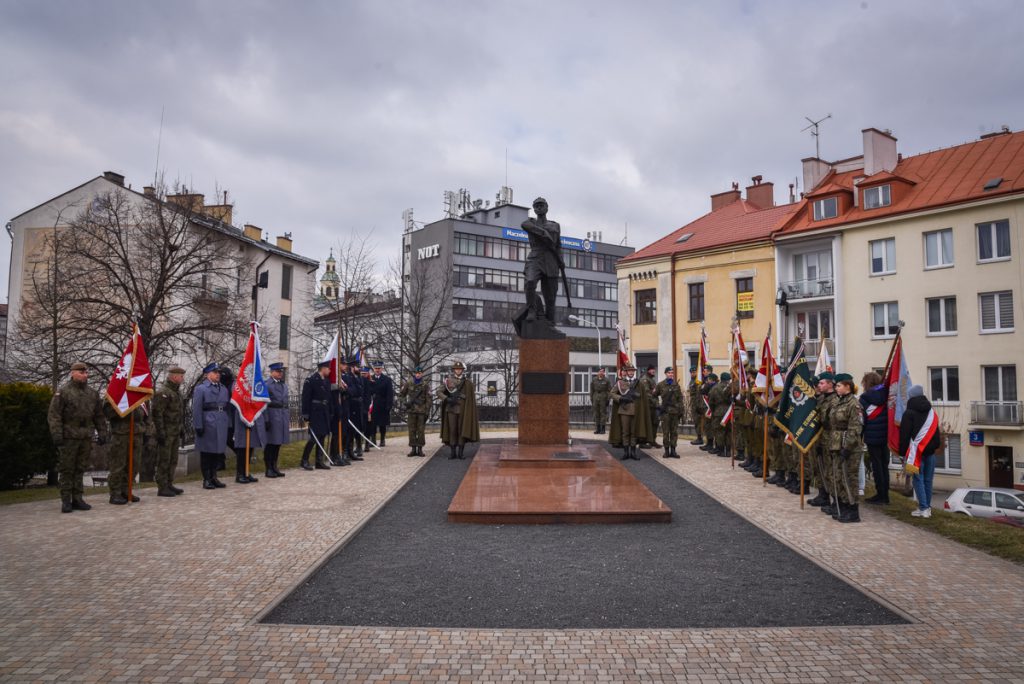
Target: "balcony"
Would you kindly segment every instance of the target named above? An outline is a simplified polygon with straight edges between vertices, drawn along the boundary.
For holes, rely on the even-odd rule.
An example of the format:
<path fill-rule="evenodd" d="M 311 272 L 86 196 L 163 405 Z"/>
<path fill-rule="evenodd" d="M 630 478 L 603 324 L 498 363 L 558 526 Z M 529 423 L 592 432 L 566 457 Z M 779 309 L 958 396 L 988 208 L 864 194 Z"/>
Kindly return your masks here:
<path fill-rule="evenodd" d="M 1016 401 L 1003 402 L 983 401 L 971 401 L 971 425 L 1004 426 L 1010 428 L 1024 428 L 1024 402 Z"/>
<path fill-rule="evenodd" d="M 832 276 L 826 276 L 819 279 L 790 281 L 780 283 L 780 287 L 786 294 L 787 301 L 791 303 L 797 300 L 822 297 L 829 297 L 833 296 L 834 286 L 834 281 Z"/>

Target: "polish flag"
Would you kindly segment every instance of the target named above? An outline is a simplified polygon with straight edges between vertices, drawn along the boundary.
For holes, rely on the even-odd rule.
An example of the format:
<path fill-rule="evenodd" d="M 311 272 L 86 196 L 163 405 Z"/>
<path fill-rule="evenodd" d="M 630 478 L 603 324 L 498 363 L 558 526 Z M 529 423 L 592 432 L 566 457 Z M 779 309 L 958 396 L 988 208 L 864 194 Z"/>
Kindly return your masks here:
<path fill-rule="evenodd" d="M 262 375 L 262 361 L 260 344 L 258 336 L 258 325 L 255 321 L 250 326 L 250 334 L 245 353 L 232 390 L 231 403 L 238 409 L 241 419 L 246 426 L 252 427 L 258 417 L 267 407 L 270 402 L 269 392 Z"/>
<path fill-rule="evenodd" d="M 106 392 L 106 399 L 121 417 L 127 416 L 154 393 L 152 375 L 142 338 L 137 324 L 133 324 L 132 336 L 108 385 Z"/>
<path fill-rule="evenodd" d="M 336 387 L 340 376 L 338 360 L 339 358 L 339 338 L 337 334 L 333 340 L 330 347 L 322 360 L 330 362 L 330 374 L 329 379 L 332 386 Z"/>
<path fill-rule="evenodd" d="M 629 357 L 625 341 L 625 335 L 624 330 L 620 324 L 617 324 L 616 327 L 619 345 L 616 362 L 617 366 L 617 375 L 621 375 L 621 370 L 624 365 L 629 363 Z"/>

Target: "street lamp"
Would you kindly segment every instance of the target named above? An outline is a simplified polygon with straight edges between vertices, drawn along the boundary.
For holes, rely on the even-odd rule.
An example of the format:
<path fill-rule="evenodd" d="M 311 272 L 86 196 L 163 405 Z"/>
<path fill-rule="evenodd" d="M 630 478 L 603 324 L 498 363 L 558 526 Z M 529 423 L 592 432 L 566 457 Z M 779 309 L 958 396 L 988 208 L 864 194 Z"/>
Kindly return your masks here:
<path fill-rule="evenodd" d="M 593 326 L 597 331 L 598 336 L 597 340 L 598 350 L 598 361 L 599 369 L 603 367 L 602 361 L 601 344 L 601 329 L 597 324 L 589 320 L 570 313 L 568 319 L 573 322 Z"/>

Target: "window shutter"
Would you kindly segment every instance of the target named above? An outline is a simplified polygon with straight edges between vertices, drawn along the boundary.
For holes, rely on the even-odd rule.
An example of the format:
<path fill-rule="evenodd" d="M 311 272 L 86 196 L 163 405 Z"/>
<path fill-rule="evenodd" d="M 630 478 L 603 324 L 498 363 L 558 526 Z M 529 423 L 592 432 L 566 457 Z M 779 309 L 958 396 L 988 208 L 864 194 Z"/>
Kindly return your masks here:
<path fill-rule="evenodd" d="M 1014 328 L 1012 292 L 1004 292 L 998 294 L 999 306 L 999 328 Z"/>
<path fill-rule="evenodd" d="M 961 435 L 957 434 L 947 434 L 946 459 L 946 468 L 953 470 L 961 470 Z"/>
<path fill-rule="evenodd" d="M 996 325 L 995 316 L 995 308 L 994 295 L 981 295 L 981 308 L 982 330 L 989 330 L 995 329 Z"/>

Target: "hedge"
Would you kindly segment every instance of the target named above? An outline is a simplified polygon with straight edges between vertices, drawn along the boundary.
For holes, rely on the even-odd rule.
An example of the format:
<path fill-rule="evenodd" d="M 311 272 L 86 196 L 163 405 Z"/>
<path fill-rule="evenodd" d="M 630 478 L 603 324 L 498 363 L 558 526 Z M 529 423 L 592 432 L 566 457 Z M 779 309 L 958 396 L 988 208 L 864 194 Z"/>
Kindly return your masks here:
<path fill-rule="evenodd" d="M 47 414 L 52 392 L 49 388 L 27 383 L 0 384 L 0 490 L 23 486 L 37 473 L 45 473 L 56 465 L 57 453 L 51 439 L 47 422 Z"/>

